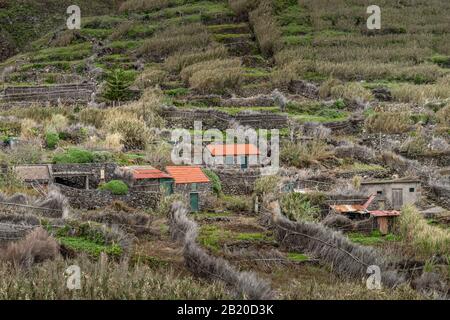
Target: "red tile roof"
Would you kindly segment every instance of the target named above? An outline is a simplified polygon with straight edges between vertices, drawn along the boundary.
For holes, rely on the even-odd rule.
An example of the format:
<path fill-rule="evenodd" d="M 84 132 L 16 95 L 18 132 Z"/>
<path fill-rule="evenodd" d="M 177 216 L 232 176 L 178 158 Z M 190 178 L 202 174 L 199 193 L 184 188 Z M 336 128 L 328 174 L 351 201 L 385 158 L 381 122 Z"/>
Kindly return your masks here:
<path fill-rule="evenodd" d="M 207 148 L 213 156 L 228 156 L 251 155 L 260 155 L 259 149 L 255 145 L 251 144 L 211 144 L 207 146 Z"/>
<path fill-rule="evenodd" d="M 145 179 L 156 179 L 171 178 L 173 177 L 168 174 L 163 172 L 150 166 L 144 166 L 140 167 L 128 167 L 127 169 L 131 171 L 133 175 L 134 179 L 138 180 Z"/>
<path fill-rule="evenodd" d="M 200 167 L 192 166 L 167 166 L 166 170 L 175 180 L 176 184 L 199 183 L 207 183 L 211 181 L 208 178 L 203 172 Z"/>

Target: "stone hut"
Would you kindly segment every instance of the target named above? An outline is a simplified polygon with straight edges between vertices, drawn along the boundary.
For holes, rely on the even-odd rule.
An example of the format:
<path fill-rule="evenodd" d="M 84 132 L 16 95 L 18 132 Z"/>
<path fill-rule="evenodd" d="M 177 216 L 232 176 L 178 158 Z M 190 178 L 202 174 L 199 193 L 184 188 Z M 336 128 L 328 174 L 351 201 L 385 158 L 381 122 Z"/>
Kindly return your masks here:
<path fill-rule="evenodd" d="M 205 206 L 206 198 L 212 191 L 212 186 L 210 180 L 204 173 L 200 167 L 194 166 L 168 166 L 166 170 L 174 180 L 173 191 L 174 193 L 183 195 L 189 200 L 192 213 L 202 210 Z"/>
<path fill-rule="evenodd" d="M 394 180 L 382 180 L 366 181 L 361 183 L 360 190 L 367 194 L 373 194 L 377 196 L 376 201 L 380 210 L 391 209 L 397 210 L 401 209 L 403 205 L 416 203 L 420 200 L 421 194 L 421 184 L 419 180 L 415 179 L 398 179 Z"/>

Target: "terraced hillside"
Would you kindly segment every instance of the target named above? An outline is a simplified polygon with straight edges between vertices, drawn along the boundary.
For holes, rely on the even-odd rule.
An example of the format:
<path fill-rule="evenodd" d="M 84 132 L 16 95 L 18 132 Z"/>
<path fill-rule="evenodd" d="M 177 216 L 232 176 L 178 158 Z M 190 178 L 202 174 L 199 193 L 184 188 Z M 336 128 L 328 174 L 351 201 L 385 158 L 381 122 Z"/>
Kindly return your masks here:
<path fill-rule="evenodd" d="M 243 298 L 310 299 L 424 299 L 447 296 L 449 291 L 450 129 L 450 2 L 437 0 L 377 1 L 382 10 L 382 30 L 367 30 L 367 8 L 372 2 L 363 0 L 145 0 L 79 2 L 83 16 L 81 30 L 65 29 L 65 2 L 34 2 L 0 1 L 0 40 L 9 38 L 0 68 L 0 242 L 2 230 L 21 230 L 16 240 L 22 248 L 39 236 L 53 249 L 40 269 L 28 266 L 11 274 L 5 261 L 22 261 L 11 248 L 11 238 L 0 249 L 0 271 L 24 288 L 38 282 L 33 298 L 53 298 L 50 288 L 62 298 L 197 299 Z M 169 196 L 159 189 L 157 205 L 146 206 L 148 200 L 120 170 L 151 166 L 167 179 L 166 168 L 173 166 L 171 132 L 178 127 L 204 139 L 202 147 L 213 141 L 210 128 L 225 135 L 226 129 L 278 130 L 280 137 L 280 170 L 274 176 L 262 176 L 260 168 L 202 168 L 212 185 L 198 212 L 188 214 L 186 199 L 176 193 Z M 406 192 L 419 194 L 413 206 L 395 207 L 381 196 L 379 211 L 395 211 L 387 232 L 379 230 L 373 218 L 353 220 L 331 211 L 332 205 L 362 209 L 370 195 L 363 191 L 364 182 L 377 180 L 415 183 Z M 59 271 L 76 262 L 92 276 L 83 291 L 69 293 L 57 286 Z M 367 265 L 379 264 L 383 270 L 383 290 L 370 290 L 365 284 Z M 31 174 L 27 181 L 17 173 L 32 171 L 34 165 L 45 169 L 47 184 L 53 179 L 60 191 L 53 190 Z M 14 292 L 2 289 L 9 281 L 0 282 L 1 298 L 28 298 L 25 289 Z M 22 9 L 41 23 L 39 29 L 34 28 Z M 131 286 L 113 276 L 121 273 Z M 194 121 L 202 121 L 202 128 L 194 127 Z M 96 282 L 104 276 L 106 285 Z M 111 204 L 98 208 L 98 202 Z"/>

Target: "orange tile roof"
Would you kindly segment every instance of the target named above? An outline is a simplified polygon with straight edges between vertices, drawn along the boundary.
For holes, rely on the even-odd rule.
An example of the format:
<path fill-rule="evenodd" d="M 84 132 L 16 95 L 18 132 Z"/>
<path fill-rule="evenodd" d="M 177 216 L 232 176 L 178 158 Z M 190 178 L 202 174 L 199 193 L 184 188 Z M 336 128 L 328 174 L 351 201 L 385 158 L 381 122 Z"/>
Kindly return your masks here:
<path fill-rule="evenodd" d="M 167 178 L 171 178 L 173 177 L 168 174 L 163 172 L 150 166 L 144 166 L 140 167 L 130 167 L 126 168 L 128 169 L 132 172 L 133 176 L 136 180 L 147 179 L 158 179 Z"/>
<path fill-rule="evenodd" d="M 249 155 L 260 155 L 259 149 L 255 145 L 251 144 L 211 144 L 207 146 L 207 147 L 210 152 L 213 156 L 228 156 Z"/>
<path fill-rule="evenodd" d="M 199 183 L 207 183 L 211 181 L 208 178 L 203 172 L 200 167 L 192 166 L 167 166 L 166 170 L 175 180 L 176 184 Z"/>

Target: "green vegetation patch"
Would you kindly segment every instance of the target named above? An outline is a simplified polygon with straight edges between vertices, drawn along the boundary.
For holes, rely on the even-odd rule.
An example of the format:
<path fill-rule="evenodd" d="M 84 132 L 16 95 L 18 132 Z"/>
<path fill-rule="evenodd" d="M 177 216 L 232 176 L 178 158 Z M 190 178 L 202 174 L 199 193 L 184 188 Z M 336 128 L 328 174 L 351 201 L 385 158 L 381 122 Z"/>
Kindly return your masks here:
<path fill-rule="evenodd" d="M 104 252 L 109 255 L 119 257 L 122 253 L 122 249 L 119 245 L 115 244 L 109 245 L 102 245 L 94 242 L 88 239 L 81 237 L 61 237 L 57 239 L 62 243 L 62 244 L 71 249 L 78 252 L 84 252 L 94 257 L 99 257 L 100 253 Z"/>
<path fill-rule="evenodd" d="M 402 238 L 400 236 L 392 234 L 390 234 L 383 236 L 379 230 L 375 230 L 370 233 L 371 234 L 355 233 L 350 233 L 349 232 L 348 237 L 351 241 L 362 245 L 366 245 L 370 246 L 382 244 L 389 241 L 398 241 Z"/>
<path fill-rule="evenodd" d="M 62 164 L 83 163 L 90 163 L 94 162 L 94 156 L 92 152 L 86 150 L 75 148 L 71 148 L 62 153 L 54 155 L 53 159 L 53 163 L 58 164 Z"/>
<path fill-rule="evenodd" d="M 126 195 L 128 192 L 128 185 L 123 182 L 124 181 L 118 180 L 113 180 L 106 183 L 99 187 L 100 190 L 106 190 L 111 192 L 112 194 L 117 195 Z"/>
<path fill-rule="evenodd" d="M 309 259 L 310 258 L 306 255 L 301 253 L 293 252 L 289 252 L 287 256 L 288 260 L 295 262 L 299 262 L 308 261 Z"/>

